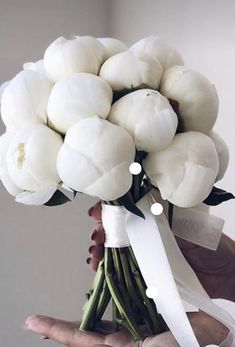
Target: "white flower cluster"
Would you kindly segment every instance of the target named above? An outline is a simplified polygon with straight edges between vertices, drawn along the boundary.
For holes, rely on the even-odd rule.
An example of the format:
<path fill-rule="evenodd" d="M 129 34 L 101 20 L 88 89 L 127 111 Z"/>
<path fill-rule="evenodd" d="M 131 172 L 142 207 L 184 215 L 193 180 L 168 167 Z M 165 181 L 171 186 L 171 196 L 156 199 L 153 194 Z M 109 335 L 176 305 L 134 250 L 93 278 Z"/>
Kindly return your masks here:
<path fill-rule="evenodd" d="M 126 194 L 132 185 L 132 176 L 129 170 L 130 164 L 134 161 L 136 149 L 148 153 L 143 162 L 143 167 L 152 184 L 158 188 L 163 198 L 180 207 L 189 207 L 201 203 L 209 194 L 215 182 L 223 177 L 228 164 L 228 148 L 222 139 L 212 131 L 218 112 L 218 99 L 215 87 L 203 75 L 184 66 L 181 55 L 158 38 L 153 36 L 142 39 L 129 48 L 119 40 L 112 38 L 94 38 L 90 36 L 75 36 L 71 39 L 57 38 L 46 50 L 43 59 L 35 63 L 25 63 L 22 71 L 0 89 L 1 105 L 1 116 L 7 130 L 0 138 L 0 177 L 8 192 L 16 197 L 16 201 L 28 204 L 42 204 L 47 202 L 61 184 L 71 189 L 107 200 L 114 200 Z"/>

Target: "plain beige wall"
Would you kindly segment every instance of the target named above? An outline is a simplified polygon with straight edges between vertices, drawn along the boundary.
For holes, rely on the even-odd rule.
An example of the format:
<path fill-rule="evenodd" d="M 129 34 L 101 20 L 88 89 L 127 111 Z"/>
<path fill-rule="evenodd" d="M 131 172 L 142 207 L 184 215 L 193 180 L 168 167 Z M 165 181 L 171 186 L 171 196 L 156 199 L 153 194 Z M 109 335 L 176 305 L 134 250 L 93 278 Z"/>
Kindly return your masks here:
<path fill-rule="evenodd" d="M 0 0 L 0 80 L 10 79 L 20 68 L 23 62 L 39 59 L 50 42 L 60 35 L 81 34 L 92 34 L 96 36 L 113 35 L 129 43 L 151 34 L 159 34 L 181 51 L 187 65 L 200 71 L 206 75 L 216 84 L 220 99 L 220 116 L 216 127 L 230 146 L 231 156 L 230 168 L 220 185 L 235 193 L 234 167 L 235 169 L 234 122 L 233 102 L 235 73 L 234 63 L 235 59 L 235 1 L 196 0 L 83 0 Z M 0 242 L 0 347 L 25 347 L 56 346 L 52 341 L 41 342 L 36 336 L 24 332 L 20 327 L 28 314 L 39 313 L 75 320 L 80 317 L 85 292 L 89 287 L 93 274 L 89 272 L 86 263 L 89 234 L 92 224 L 85 213 L 94 200 L 80 195 L 73 203 L 57 208 L 29 207 L 16 204 L 6 191 L 0 186 L 0 221 L 1 225 Z M 233 213 L 235 202 L 230 202 L 213 210 L 215 214 L 223 216 L 226 220 L 225 230 L 235 236 Z"/>

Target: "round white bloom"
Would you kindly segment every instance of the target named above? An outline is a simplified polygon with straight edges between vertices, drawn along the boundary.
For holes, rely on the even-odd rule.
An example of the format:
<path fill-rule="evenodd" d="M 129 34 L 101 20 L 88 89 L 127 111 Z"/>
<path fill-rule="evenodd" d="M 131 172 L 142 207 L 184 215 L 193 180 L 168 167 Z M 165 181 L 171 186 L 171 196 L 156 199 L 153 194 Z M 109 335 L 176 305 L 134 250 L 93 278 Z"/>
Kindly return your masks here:
<path fill-rule="evenodd" d="M 191 131 L 185 133 L 177 134 L 168 148 L 158 153 L 150 153 L 143 162 L 143 166 L 147 175 L 153 184 L 159 188 L 162 198 L 167 200 L 179 207 L 190 207 L 198 205 L 207 198 L 215 182 L 219 166 L 219 161 L 213 141 L 205 134 Z"/>
<path fill-rule="evenodd" d="M 159 87 L 160 80 L 162 75 L 162 69 L 161 65 L 157 59 L 153 58 L 148 54 L 144 52 L 136 52 L 126 51 L 117 54 L 109 58 L 102 66 L 100 72 L 100 76 L 109 83 L 113 90 L 118 91 L 126 89 L 149 87 L 155 89 Z"/>
<path fill-rule="evenodd" d="M 48 116 L 51 127 L 62 133 L 64 133 L 73 125 L 81 119 L 97 115 L 103 118 L 107 117 L 110 111 L 112 100 L 112 89 L 104 80 L 97 76 L 86 73 L 75 73 L 56 83 L 52 90 L 48 104 Z"/>
<path fill-rule="evenodd" d="M 47 76 L 53 83 L 60 80 L 75 72 L 86 72 L 94 74 L 98 74 L 100 67 L 104 60 L 105 54 L 105 49 L 103 45 L 96 39 L 90 36 L 76 36 L 69 40 L 68 40 L 63 37 L 58 38 L 49 46 L 45 52 L 44 59 L 44 66 Z"/>
<path fill-rule="evenodd" d="M 14 132 L 35 124 L 42 124 L 47 122 L 47 105 L 49 96 L 52 88 L 52 84 L 47 79 L 44 75 L 38 72 L 30 70 L 25 70 L 16 75 L 5 88 L 3 93 L 1 105 L 1 113 L 2 119 L 8 130 Z"/>
<path fill-rule="evenodd" d="M 128 48 L 123 42 L 117 39 L 108 37 L 104 37 L 106 38 L 98 38 L 98 41 L 105 47 L 106 51 L 105 56 L 105 60 L 109 58 L 114 55 L 127 50 Z"/>
<path fill-rule="evenodd" d="M 210 138 L 213 140 L 217 153 L 219 160 L 219 169 L 216 179 L 217 182 L 223 178 L 228 166 L 229 160 L 229 150 L 227 145 L 220 135 L 213 131 L 212 130 L 209 134 Z"/>
<path fill-rule="evenodd" d="M 162 150 L 170 144 L 176 132 L 178 122 L 177 117 L 167 99 L 158 92 L 150 89 L 143 89 L 127 94 L 112 105 L 110 114 L 108 118 L 109 121 L 122 127 L 129 131 L 129 132 L 133 137 L 137 149 L 149 152 Z"/>
<path fill-rule="evenodd" d="M 39 60 L 35 62 L 28 62 L 23 64 L 23 69 L 26 70 L 30 70 L 42 73 L 45 75 L 44 62 L 42 58 L 41 60 Z"/>
<path fill-rule="evenodd" d="M 17 133 L 13 138 L 7 152 L 7 165 L 9 174 L 13 182 L 20 188 L 24 190 L 35 191 L 39 190 L 44 182 L 54 182 L 59 183 L 60 181 L 56 168 L 56 160 L 58 152 L 63 143 L 61 136 L 46 126 L 44 125 L 35 125 Z"/>
<path fill-rule="evenodd" d="M 182 124 L 185 131 L 193 130 L 208 133 L 212 128 L 216 120 L 218 112 L 218 96 L 215 87 L 208 80 L 208 79 L 198 72 L 189 69 L 183 66 L 175 66 L 165 71 L 162 78 L 160 88 L 160 92 L 168 98 L 175 100 L 179 103 L 179 112 L 182 119 Z"/>
<path fill-rule="evenodd" d="M 14 133 L 6 132 L 0 137 L 0 178 L 4 186 L 10 195 L 16 196 L 23 191 L 20 188 L 16 186 L 10 177 L 8 171 L 7 166 L 6 155 L 11 141 L 14 136 Z"/>
<path fill-rule="evenodd" d="M 65 137 L 64 144 L 59 152 L 57 160 L 57 167 L 60 178 L 66 185 L 73 189 L 101 199 L 110 201 L 118 198 L 125 194 L 130 189 L 132 182 L 132 176 L 129 170 L 130 164 L 134 161 L 135 153 L 135 147 L 131 137 L 127 131 L 106 121 L 96 116 L 79 121 L 79 122 L 69 129 Z"/>
<path fill-rule="evenodd" d="M 129 50 L 137 52 L 141 51 L 145 52 L 158 59 L 161 64 L 163 69 L 167 69 L 172 66 L 179 65 L 184 65 L 183 60 L 179 52 L 172 47 L 168 46 L 163 40 L 156 36 L 150 36 L 140 40 L 131 46 Z"/>

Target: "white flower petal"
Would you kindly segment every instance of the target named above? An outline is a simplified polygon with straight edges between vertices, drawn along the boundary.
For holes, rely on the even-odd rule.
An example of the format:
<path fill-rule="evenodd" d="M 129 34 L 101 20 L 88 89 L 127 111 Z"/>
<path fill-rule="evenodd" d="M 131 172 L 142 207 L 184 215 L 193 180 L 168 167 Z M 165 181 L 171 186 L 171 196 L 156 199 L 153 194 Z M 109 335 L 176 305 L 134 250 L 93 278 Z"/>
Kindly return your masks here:
<path fill-rule="evenodd" d="M 108 119 L 110 122 L 118 125 L 126 129 L 132 135 L 138 150 L 142 150 L 148 152 L 158 151 L 168 146 L 171 142 L 176 132 L 178 121 L 177 116 L 173 110 L 168 100 L 157 91 L 150 89 L 143 89 L 128 94 L 121 98 L 113 104 Z"/>
<path fill-rule="evenodd" d="M 153 57 L 158 59 L 160 62 L 164 70 L 167 69 L 172 66 L 179 65 L 183 65 L 183 61 L 182 57 L 179 52 L 172 47 L 168 46 L 163 40 L 156 36 L 150 36 L 140 40 L 134 44 L 130 47 L 130 50 L 136 52 L 145 52 L 149 54 Z"/>
<path fill-rule="evenodd" d="M 39 60 L 35 62 L 28 62 L 23 64 L 23 69 L 26 70 L 30 70 L 35 71 L 41 73 L 45 75 L 44 62 L 42 58 L 41 60 Z"/>
<path fill-rule="evenodd" d="M 176 135 L 169 147 L 160 152 L 150 153 L 143 162 L 143 168 L 153 184 L 159 188 L 162 198 L 167 200 L 179 207 L 192 207 L 198 205 L 207 198 L 214 184 L 218 172 L 219 164 L 218 156 L 213 142 L 208 136 L 202 133 L 192 132 L 181 133 Z"/>
<path fill-rule="evenodd" d="M 24 70 L 15 76 L 6 87 L 3 93 L 1 105 L 1 115 L 4 123 L 9 131 L 15 132 L 34 124 L 45 124 L 47 121 L 47 105 L 49 96 L 51 91 L 52 85 L 43 74 L 36 71 L 28 70 Z"/>
<path fill-rule="evenodd" d="M 216 131 L 211 131 L 209 135 L 212 140 L 213 140 L 217 153 L 219 160 L 219 170 L 216 178 L 216 182 L 222 179 L 224 176 L 228 166 L 229 160 L 229 149 L 227 145 L 220 135 L 215 132 Z"/>
<path fill-rule="evenodd" d="M 45 183 L 40 186 L 38 190 L 34 192 L 26 191 L 21 193 L 16 196 L 15 201 L 26 205 L 42 205 L 49 201 L 50 199 L 56 191 L 57 189 L 57 183 Z"/>
<path fill-rule="evenodd" d="M 97 39 L 105 48 L 106 49 L 105 54 L 105 60 L 106 60 L 112 56 L 128 49 L 128 47 L 121 41 L 117 39 L 108 37 L 103 37 L 105 38 L 99 38 Z"/>
<path fill-rule="evenodd" d="M 144 52 L 137 52 L 125 51 L 118 54 L 114 55 L 104 62 L 100 70 L 100 76 L 109 83 L 113 90 L 117 91 L 126 89 L 130 89 L 143 87 L 147 87 L 155 89 L 158 89 L 160 81 L 162 74 L 162 69 L 161 65 L 158 60 L 152 57 L 148 54 Z"/>
<path fill-rule="evenodd" d="M 44 55 L 44 66 L 46 73 L 48 77 L 52 82 L 56 82 L 68 76 L 73 73 L 78 72 L 85 72 L 93 74 L 98 74 L 101 65 L 104 60 L 105 53 L 105 49 L 103 45 L 96 39 L 90 36 L 75 36 L 71 39 L 67 41 L 64 37 L 60 37 L 53 42 L 51 44 L 47 49 Z"/>
<path fill-rule="evenodd" d="M 59 183 L 60 180 L 56 168 L 56 161 L 58 152 L 63 143 L 61 136 L 46 126 L 44 125 L 35 125 L 16 133 L 16 134 L 11 141 L 8 149 L 6 158 L 8 171 L 11 178 L 14 183 L 23 190 L 32 191 L 37 191 L 43 182 L 50 181 Z"/>
<path fill-rule="evenodd" d="M 169 99 L 172 99 L 178 102 L 179 106 L 179 111 L 181 118 L 184 131 L 188 131 L 192 130 L 207 133 L 211 130 L 215 123 L 218 112 L 218 96 L 215 88 L 208 80 L 208 79 L 198 72 L 189 69 L 183 66 L 174 66 L 164 72 L 160 86 L 160 92 Z"/>
<path fill-rule="evenodd" d="M 1 85 L 0 86 L 0 103 L 1 105 L 1 101 L 2 99 L 3 93 L 5 89 L 8 85 L 10 82 L 11 81 L 7 81 L 5 82 Z"/>
<path fill-rule="evenodd" d="M 97 115 L 103 118 L 107 117 L 110 111 L 112 99 L 112 90 L 108 83 L 99 77 L 88 73 L 75 73 L 70 76 L 56 83 L 52 90 L 48 104 L 48 116 L 51 127 L 62 133 L 66 133 L 67 130 L 81 119 Z"/>
<path fill-rule="evenodd" d="M 132 181 L 132 176 L 129 170 L 130 164 L 134 161 L 135 153 L 135 148 L 131 137 L 127 131 L 96 116 L 80 120 L 76 125 L 69 129 L 65 137 L 64 145 L 60 149 L 57 159 L 57 167 L 60 178 L 66 185 L 77 191 L 98 197 L 104 200 L 113 200 L 122 196 L 130 189 Z"/>

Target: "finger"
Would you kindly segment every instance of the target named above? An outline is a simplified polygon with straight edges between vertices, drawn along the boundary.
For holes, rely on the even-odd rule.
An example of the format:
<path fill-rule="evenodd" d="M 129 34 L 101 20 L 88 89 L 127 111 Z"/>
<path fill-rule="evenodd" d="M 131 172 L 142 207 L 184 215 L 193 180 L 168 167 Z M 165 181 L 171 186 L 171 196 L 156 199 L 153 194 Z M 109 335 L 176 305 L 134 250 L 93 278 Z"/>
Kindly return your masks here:
<path fill-rule="evenodd" d="M 89 346 L 100 344 L 100 345 L 104 344 L 104 338 L 102 335 L 92 332 L 84 332 L 79 330 L 77 324 L 44 316 L 37 315 L 28 317 L 25 323 L 26 329 L 27 329 L 43 336 L 45 336 L 57 342 L 68 346 L 85 347 L 91 347 Z"/>
<path fill-rule="evenodd" d="M 104 249 L 103 245 L 94 245 L 89 248 L 89 253 L 91 254 L 91 258 L 99 261 L 103 258 L 104 253 Z"/>
<path fill-rule="evenodd" d="M 99 261 L 94 259 L 90 257 L 91 258 L 87 258 L 87 264 L 89 264 L 90 268 L 94 271 L 96 272 L 98 268 L 99 262 Z"/>
<path fill-rule="evenodd" d="M 98 202 L 88 210 L 88 214 L 89 216 L 94 218 L 98 220 L 101 220 L 101 203 L 100 201 Z"/>
<path fill-rule="evenodd" d="M 104 230 L 101 224 L 101 226 L 96 225 L 94 230 L 91 236 L 92 241 L 94 241 L 96 245 L 99 245 L 104 244 L 105 240 L 105 235 Z"/>

